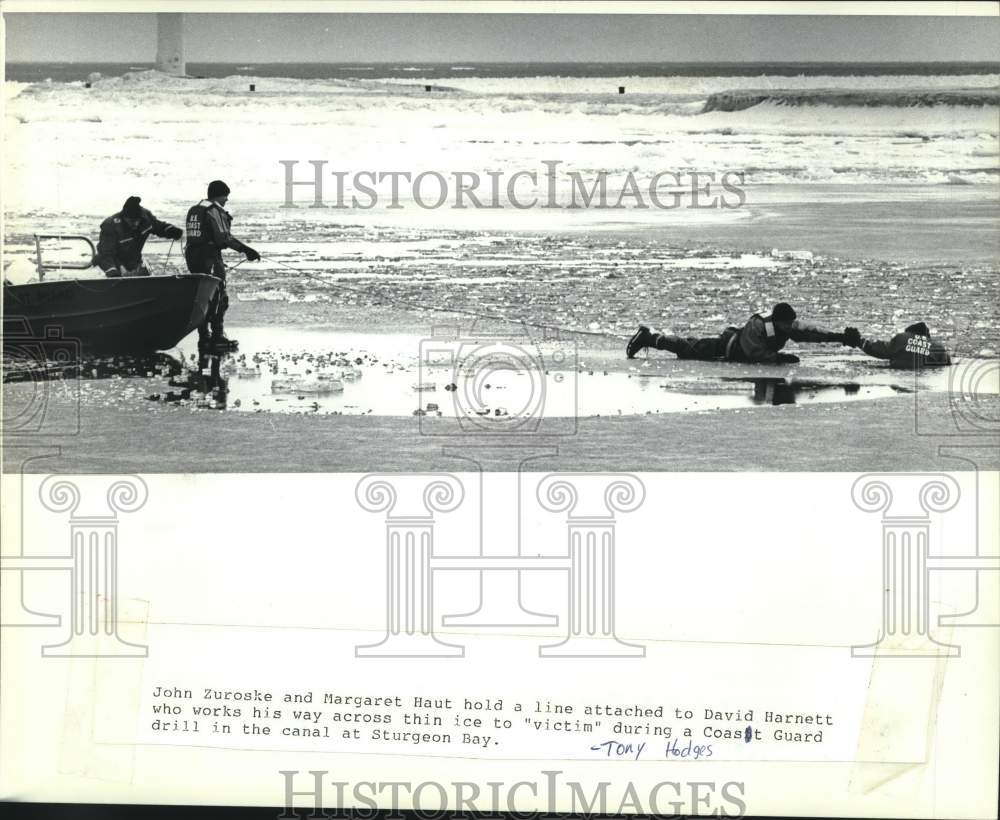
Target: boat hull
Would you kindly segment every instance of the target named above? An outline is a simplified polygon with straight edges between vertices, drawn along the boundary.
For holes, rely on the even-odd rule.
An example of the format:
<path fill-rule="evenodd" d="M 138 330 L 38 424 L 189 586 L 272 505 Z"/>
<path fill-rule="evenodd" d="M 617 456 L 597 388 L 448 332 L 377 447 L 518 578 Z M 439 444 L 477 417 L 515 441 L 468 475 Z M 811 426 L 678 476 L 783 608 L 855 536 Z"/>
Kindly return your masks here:
<path fill-rule="evenodd" d="M 54 280 L 18 285 L 4 285 L 3 308 L 4 347 L 30 339 L 60 338 L 88 353 L 107 354 L 135 354 L 169 349 L 200 325 L 206 317 L 211 300 L 219 286 L 219 280 L 211 275 L 186 275 L 63 280 Z"/>

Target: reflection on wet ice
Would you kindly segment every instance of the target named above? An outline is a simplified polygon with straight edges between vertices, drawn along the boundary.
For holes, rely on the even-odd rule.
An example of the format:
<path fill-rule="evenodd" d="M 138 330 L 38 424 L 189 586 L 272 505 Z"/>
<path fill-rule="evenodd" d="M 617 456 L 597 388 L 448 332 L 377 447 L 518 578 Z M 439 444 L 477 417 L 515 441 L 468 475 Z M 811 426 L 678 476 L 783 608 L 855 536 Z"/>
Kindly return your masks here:
<path fill-rule="evenodd" d="M 786 372 L 784 376 L 726 375 L 726 367 L 672 369 L 667 362 L 660 372 L 605 369 L 584 365 L 572 369 L 536 371 L 504 365 L 484 374 L 460 358 L 452 364 L 418 365 L 419 337 L 253 328 L 239 331 L 242 352 L 217 357 L 180 352 L 138 358 L 116 357 L 23 372 L 8 368 L 4 381 L 50 378 L 81 378 L 83 400 L 93 404 L 126 405 L 141 397 L 145 407 L 204 409 L 265 413 L 300 413 L 334 415 L 419 416 L 504 419 L 590 417 L 714 411 L 769 406 L 844 402 L 888 397 L 913 391 L 912 374 L 859 367 L 851 378 L 844 378 L 842 367 L 821 378 L 805 379 Z M 947 390 L 947 372 L 920 376 L 928 390 Z"/>

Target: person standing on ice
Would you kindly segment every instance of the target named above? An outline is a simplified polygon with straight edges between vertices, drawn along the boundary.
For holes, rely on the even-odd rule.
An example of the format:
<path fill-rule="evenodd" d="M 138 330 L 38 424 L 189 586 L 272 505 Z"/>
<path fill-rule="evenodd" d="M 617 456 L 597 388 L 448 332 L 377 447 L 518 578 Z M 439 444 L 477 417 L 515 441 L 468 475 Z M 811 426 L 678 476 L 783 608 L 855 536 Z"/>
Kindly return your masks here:
<path fill-rule="evenodd" d="M 627 358 L 632 359 L 641 349 L 652 348 L 675 353 L 678 358 L 711 361 L 717 360 L 746 363 L 791 364 L 800 362 L 797 356 L 780 352 L 789 340 L 807 343 L 837 342 L 854 347 L 861 343 L 860 334 L 856 328 L 849 327 L 840 333 L 824 330 L 798 322 L 795 310 L 788 304 L 783 302 L 775 305 L 769 314 L 761 313 L 753 314 L 743 328 L 728 327 L 718 337 L 698 338 L 685 338 L 653 332 L 641 324 L 626 346 Z"/>
<path fill-rule="evenodd" d="M 210 305 L 205 321 L 198 329 L 200 350 L 210 349 L 220 352 L 236 349 L 237 343 L 227 338 L 224 333 L 224 317 L 229 305 L 228 295 L 226 291 L 226 267 L 222 257 L 222 251 L 227 248 L 243 253 L 248 261 L 260 260 L 260 254 L 231 235 L 232 216 L 223 208 L 227 201 L 230 189 L 222 180 L 215 180 L 209 183 L 206 198 L 189 209 L 186 220 L 186 235 L 185 257 L 188 269 L 192 273 L 212 275 L 221 280 L 219 288 Z"/>
<path fill-rule="evenodd" d="M 869 356 L 889 361 L 889 366 L 893 368 L 910 369 L 928 366 L 947 366 L 952 363 L 948 351 L 940 341 L 932 338 L 928 326 L 922 321 L 909 326 L 903 331 L 895 335 L 888 341 L 859 339 L 857 344 L 852 346 L 857 347 Z"/>
<path fill-rule="evenodd" d="M 157 219 L 149 210 L 141 207 L 141 197 L 129 196 L 120 211 L 101 222 L 96 261 L 107 277 L 136 276 L 149 276 L 150 272 L 143 261 L 142 252 L 149 234 L 174 240 L 182 239 L 182 229 Z"/>

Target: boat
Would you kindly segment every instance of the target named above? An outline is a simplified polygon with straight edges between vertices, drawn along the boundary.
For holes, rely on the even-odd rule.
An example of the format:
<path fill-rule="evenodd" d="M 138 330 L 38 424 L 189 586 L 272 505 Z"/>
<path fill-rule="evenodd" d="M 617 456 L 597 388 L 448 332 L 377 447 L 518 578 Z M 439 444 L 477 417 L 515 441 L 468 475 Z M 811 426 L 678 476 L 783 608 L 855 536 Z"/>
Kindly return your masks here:
<path fill-rule="evenodd" d="M 23 346 L 26 340 L 62 340 L 88 354 L 112 355 L 121 354 L 134 355 L 169 349 L 204 322 L 211 301 L 219 286 L 217 277 L 199 274 L 77 278 L 45 280 L 45 271 L 57 269 L 85 270 L 93 267 L 96 251 L 90 239 L 83 236 L 35 235 L 39 281 L 22 284 L 3 283 L 3 344 L 5 352 L 13 346 Z M 48 267 L 42 260 L 41 241 L 50 239 L 84 241 L 90 249 L 90 260 Z"/>

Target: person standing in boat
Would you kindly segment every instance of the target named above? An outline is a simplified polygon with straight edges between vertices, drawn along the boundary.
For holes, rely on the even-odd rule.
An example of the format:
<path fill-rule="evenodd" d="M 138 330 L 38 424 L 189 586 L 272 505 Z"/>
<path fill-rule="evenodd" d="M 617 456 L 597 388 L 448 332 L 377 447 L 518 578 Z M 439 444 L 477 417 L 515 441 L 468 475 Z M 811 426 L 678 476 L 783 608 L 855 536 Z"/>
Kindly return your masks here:
<path fill-rule="evenodd" d="M 214 180 L 208 186 L 206 198 L 189 209 L 186 220 L 186 238 L 185 257 L 188 269 L 192 273 L 212 275 L 220 279 L 220 286 L 210 305 L 205 321 L 198 329 L 200 350 L 211 349 L 222 352 L 236 348 L 236 342 L 228 339 L 224 333 L 224 318 L 229 302 L 226 290 L 226 267 L 222 257 L 222 251 L 227 248 L 243 253 L 248 261 L 260 260 L 260 254 L 231 235 L 232 216 L 223 208 L 227 201 L 230 189 L 222 180 Z"/>
<path fill-rule="evenodd" d="M 108 277 L 135 276 L 149 276 L 150 272 L 143 261 L 142 254 L 143 248 L 149 235 L 178 240 L 182 238 L 182 229 L 157 219 L 148 209 L 141 207 L 141 197 L 129 196 L 121 211 L 105 219 L 101 224 L 97 252 L 97 264 Z"/>

